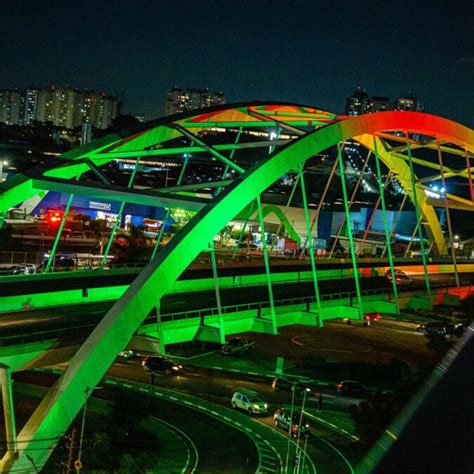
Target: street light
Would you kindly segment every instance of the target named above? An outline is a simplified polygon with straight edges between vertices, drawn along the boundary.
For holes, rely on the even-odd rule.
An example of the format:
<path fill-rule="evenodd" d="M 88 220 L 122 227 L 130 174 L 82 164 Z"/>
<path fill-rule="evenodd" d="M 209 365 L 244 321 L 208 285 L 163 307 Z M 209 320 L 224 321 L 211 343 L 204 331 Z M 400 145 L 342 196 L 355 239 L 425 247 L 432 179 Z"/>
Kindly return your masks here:
<path fill-rule="evenodd" d="M 287 450 L 285 466 L 285 473 L 289 472 L 288 471 L 289 456 L 291 439 L 292 433 L 293 417 L 294 405 L 294 401 L 296 389 L 296 385 L 298 384 L 298 381 L 294 381 L 291 386 L 292 394 L 291 406 L 290 413 L 290 418 L 288 430 L 288 435 L 289 435 L 288 439 Z"/>
<path fill-rule="evenodd" d="M 4 181 L 3 180 L 3 167 L 8 165 L 8 162 L 4 160 L 0 160 L 0 182 Z"/>
<path fill-rule="evenodd" d="M 81 459 L 82 453 L 82 449 L 85 427 L 86 414 L 89 392 L 93 392 L 95 390 L 99 390 L 104 388 L 99 386 L 94 388 L 91 388 L 87 386 L 85 390 L 85 401 L 83 411 L 81 428 L 80 439 L 79 444 L 78 457 L 74 464 L 75 468 L 76 468 L 76 472 L 80 472 L 82 468 L 82 463 Z"/>
<path fill-rule="evenodd" d="M 299 424 L 298 428 L 297 444 L 297 448 L 296 452 L 298 453 L 300 448 L 299 447 L 300 437 L 302 429 L 303 415 L 306 397 L 307 393 L 311 392 L 310 388 L 306 387 L 303 393 L 303 397 L 301 409 Z M 299 467 L 297 471 L 298 473 L 299 469 Z"/>

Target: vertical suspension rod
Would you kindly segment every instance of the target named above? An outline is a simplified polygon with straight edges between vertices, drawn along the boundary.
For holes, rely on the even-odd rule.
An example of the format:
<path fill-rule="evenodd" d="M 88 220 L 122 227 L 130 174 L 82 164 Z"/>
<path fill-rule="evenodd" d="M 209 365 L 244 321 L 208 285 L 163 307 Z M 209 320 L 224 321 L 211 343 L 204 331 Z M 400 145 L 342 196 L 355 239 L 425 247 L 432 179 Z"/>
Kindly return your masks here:
<path fill-rule="evenodd" d="M 431 293 L 425 250 L 423 231 L 421 223 L 421 219 L 418 201 L 417 190 L 415 181 L 415 177 L 411 152 L 409 140 L 408 132 L 405 132 L 407 142 L 406 146 L 409 164 L 414 206 L 415 208 L 416 219 L 418 227 L 418 231 L 420 242 L 420 246 L 421 254 L 424 270 L 425 281 L 427 293 L 430 305 L 431 307 Z"/>
<path fill-rule="evenodd" d="M 313 241 L 311 234 L 311 229 L 306 192 L 304 176 L 304 163 L 301 163 L 299 167 L 299 180 L 301 183 L 301 187 L 305 220 L 306 225 L 308 246 L 310 254 L 310 257 L 312 272 L 314 288 L 317 306 L 318 310 L 321 310 L 321 305 L 319 289 L 316 267 L 315 260 Z M 319 318 L 319 324 L 321 327 L 321 315 Z"/>
<path fill-rule="evenodd" d="M 342 150 L 339 142 L 337 145 L 337 159 L 339 166 L 344 205 L 346 217 L 346 223 L 349 240 L 351 255 L 355 283 L 359 310 L 359 319 L 363 319 L 363 306 L 361 297 L 357 263 L 354 246 L 351 224 L 349 207 L 348 206 L 348 198 L 345 180 L 344 165 L 342 154 Z"/>
<path fill-rule="evenodd" d="M 256 201 L 257 199 L 258 214 L 261 231 L 261 237 L 264 260 L 267 282 L 269 296 L 271 316 L 272 330 L 272 334 L 277 334 L 277 327 L 273 293 L 269 261 L 267 246 L 265 236 L 265 232 L 264 225 L 262 208 L 260 195 L 258 195 Z"/>
<path fill-rule="evenodd" d="M 224 325 L 222 310 L 220 291 L 218 279 L 217 266 L 215 253 L 214 242 L 213 240 L 209 243 L 209 247 L 211 256 L 211 260 L 213 276 L 215 292 L 216 301 L 218 312 L 218 320 L 220 340 L 221 343 L 224 343 L 225 340 Z"/>
<path fill-rule="evenodd" d="M 379 156 L 378 155 L 377 143 L 377 139 L 374 135 L 373 139 L 375 160 L 376 164 L 377 180 L 378 184 L 381 203 L 383 219 L 385 237 L 386 241 L 386 247 L 388 251 L 388 255 L 390 268 L 390 272 L 392 279 L 392 284 L 394 299 L 396 306 L 396 311 L 399 315 L 399 309 L 398 292 L 396 284 L 396 280 L 394 270 L 394 265 L 392 252 L 391 247 L 388 224 L 386 212 L 386 207 L 384 194 L 384 190 L 386 185 L 389 181 L 390 171 L 389 173 L 385 185 L 382 185 L 382 180 Z"/>
<path fill-rule="evenodd" d="M 117 229 L 120 224 L 122 216 L 123 211 L 125 206 L 125 201 L 121 201 L 117 217 L 109 237 L 105 251 L 103 257 L 101 261 L 100 267 L 102 270 L 105 264 L 106 264 L 107 258 L 111 248 L 115 235 Z M 133 182 L 135 178 L 137 172 L 141 157 L 137 157 L 136 163 L 134 168 L 132 172 L 128 183 L 127 188 L 133 188 Z"/>
<path fill-rule="evenodd" d="M 360 176 L 357 181 L 351 196 L 349 203 L 349 210 L 352 205 L 361 182 L 362 182 L 363 176 L 371 154 L 371 151 L 369 151 L 365 160 L 364 161 Z M 332 256 L 338 241 L 343 228 L 345 224 L 345 217 L 339 227 L 329 255 L 330 259 Z"/>
<path fill-rule="evenodd" d="M 446 184 L 442 154 L 440 147 L 439 136 L 436 140 L 437 144 L 437 148 L 438 158 L 440 166 L 440 170 L 442 185 L 444 189 L 444 203 L 448 228 L 449 237 L 451 249 L 451 253 L 455 276 L 456 286 L 459 287 L 460 283 L 457 265 L 456 252 L 454 246 L 454 242 L 452 229 L 452 225 L 449 207 L 447 199 Z"/>

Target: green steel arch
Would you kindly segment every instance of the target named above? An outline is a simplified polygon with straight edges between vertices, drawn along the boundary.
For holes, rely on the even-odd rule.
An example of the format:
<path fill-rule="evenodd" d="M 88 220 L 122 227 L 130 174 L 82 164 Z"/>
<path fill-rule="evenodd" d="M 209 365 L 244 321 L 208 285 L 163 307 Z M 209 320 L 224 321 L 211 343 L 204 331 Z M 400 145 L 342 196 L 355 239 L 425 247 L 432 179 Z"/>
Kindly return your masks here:
<path fill-rule="evenodd" d="M 466 149 L 466 153 L 471 154 L 474 149 L 474 135 L 472 130 L 440 117 L 413 112 L 383 112 L 335 121 L 333 117 L 319 128 L 292 140 L 236 178 L 214 199 L 204 206 L 140 274 L 121 298 L 112 307 L 71 361 L 64 374 L 44 399 L 19 435 L 20 457 L 14 463 L 14 470 L 31 469 L 30 457 L 39 468 L 43 466 L 60 437 L 67 429 L 93 388 L 97 385 L 115 359 L 117 353 L 124 349 L 143 320 L 156 305 L 184 270 L 226 224 L 285 173 L 298 170 L 303 162 L 317 153 L 349 139 L 393 131 L 403 130 L 412 133 L 422 133 Z M 140 138 L 129 137 L 124 146 Z M 67 175 L 74 176 L 79 171 L 75 169 Z M 67 167 L 88 165 L 81 162 Z M 81 160 L 80 152 L 74 159 Z M 203 127 L 199 123 L 196 128 Z M 12 462 L 6 470 L 11 468 Z"/>

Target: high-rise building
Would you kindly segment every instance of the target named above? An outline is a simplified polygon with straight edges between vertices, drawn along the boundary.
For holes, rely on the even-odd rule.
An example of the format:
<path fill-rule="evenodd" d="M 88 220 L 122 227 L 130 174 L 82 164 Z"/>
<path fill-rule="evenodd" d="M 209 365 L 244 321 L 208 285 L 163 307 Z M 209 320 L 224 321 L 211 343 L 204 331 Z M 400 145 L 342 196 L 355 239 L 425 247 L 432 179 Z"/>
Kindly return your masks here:
<path fill-rule="evenodd" d="M 102 129 L 108 128 L 112 123 L 119 113 L 119 102 L 115 96 L 112 96 L 105 93 L 97 94 L 97 99 L 96 114 L 94 119 L 91 123 L 96 127 Z"/>
<path fill-rule="evenodd" d="M 402 111 L 420 111 L 420 112 L 424 111 L 424 105 L 415 97 L 411 95 L 408 96 L 403 98 L 398 98 L 397 100 L 396 109 Z"/>
<path fill-rule="evenodd" d="M 189 110 L 197 109 L 225 103 L 225 96 L 223 92 L 218 92 L 210 93 L 208 89 L 200 89 L 190 88 L 184 89 L 174 86 L 168 93 L 165 106 L 165 115 L 169 115 L 182 112 Z"/>
<path fill-rule="evenodd" d="M 404 111 L 423 111 L 425 106 L 415 97 L 410 95 L 406 97 L 397 99 L 392 102 L 388 97 L 374 96 L 370 97 L 366 90 L 359 88 L 351 95 L 346 99 L 346 108 L 345 113 L 352 116 L 367 113 L 393 110 Z"/>
<path fill-rule="evenodd" d="M 37 109 L 37 120 L 42 123 L 50 122 L 52 123 L 56 122 L 56 115 L 57 111 L 56 102 L 56 92 L 54 86 L 49 88 L 42 88 L 39 92 L 38 96 Z"/>
<path fill-rule="evenodd" d="M 39 93 L 39 88 L 29 88 L 24 91 L 24 94 L 22 104 L 22 110 L 20 119 L 22 125 L 28 125 L 33 123 L 37 118 L 37 112 Z"/>
<path fill-rule="evenodd" d="M 0 90 L 0 122 L 11 124 L 29 125 L 36 121 L 43 123 L 50 122 L 56 126 L 71 129 L 79 126 L 83 123 L 91 123 L 93 127 L 104 129 L 109 127 L 119 112 L 119 102 L 115 96 L 103 93 L 99 94 L 89 90 L 81 91 L 68 87 L 53 87 L 37 88 L 33 87 L 21 91 L 17 90 Z"/>
<path fill-rule="evenodd" d="M 97 114 L 97 95 L 93 92 L 88 90 L 84 90 L 77 93 L 77 103 L 75 121 L 75 125 L 80 125 L 83 123 L 93 123 L 95 126 L 95 118 Z"/>
<path fill-rule="evenodd" d="M 360 115 L 366 113 L 368 113 L 370 104 L 370 97 L 364 89 L 358 88 L 351 96 L 347 97 L 346 102 L 346 114 L 353 116 Z"/>
<path fill-rule="evenodd" d="M 8 125 L 16 125 L 20 123 L 21 95 L 21 93 L 17 90 L 0 90 L 0 121 Z"/>
<path fill-rule="evenodd" d="M 68 87 L 56 89 L 56 93 L 54 125 L 67 128 L 73 128 L 77 125 L 75 118 L 77 107 L 77 91 Z"/>

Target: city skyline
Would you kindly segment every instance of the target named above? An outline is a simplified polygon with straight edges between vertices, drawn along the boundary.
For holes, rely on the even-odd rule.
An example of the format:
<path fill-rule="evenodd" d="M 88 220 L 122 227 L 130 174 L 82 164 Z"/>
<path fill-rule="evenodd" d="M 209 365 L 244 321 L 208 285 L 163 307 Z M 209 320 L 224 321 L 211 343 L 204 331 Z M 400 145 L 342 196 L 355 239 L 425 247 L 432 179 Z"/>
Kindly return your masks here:
<path fill-rule="evenodd" d="M 471 82 L 474 70 L 472 20 L 465 13 L 470 7 L 467 1 L 451 5 L 443 1 L 409 4 L 398 0 L 386 8 L 369 1 L 362 7 L 355 4 L 326 5 L 320 2 L 297 1 L 293 4 L 261 2 L 256 6 L 242 1 L 231 13 L 209 1 L 200 3 L 184 2 L 178 8 L 168 2 L 142 3 L 132 10 L 122 1 L 111 15 L 105 5 L 94 5 L 94 15 L 86 14 L 93 4 L 86 2 L 79 7 L 84 14 L 68 15 L 63 3 L 54 16 L 47 15 L 49 11 L 29 2 L 21 2 L 8 9 L 3 56 L 9 67 L 1 69 L 0 80 L 2 87 L 26 87 L 33 83 L 73 83 L 81 88 L 87 87 L 119 94 L 125 90 L 125 112 L 142 112 L 151 118 L 163 115 L 163 98 L 173 84 L 226 91 L 227 103 L 248 100 L 278 100 L 312 105 L 338 113 L 344 113 L 345 97 L 359 85 L 379 95 L 402 96 L 410 91 L 430 106 L 430 112 L 467 124 L 472 124 L 471 112 L 474 99 Z M 29 25 L 19 37 L 14 31 L 23 20 L 28 11 Z M 280 35 L 286 29 L 291 29 L 292 35 Z M 55 8 L 56 2 L 51 2 L 50 9 Z"/>

